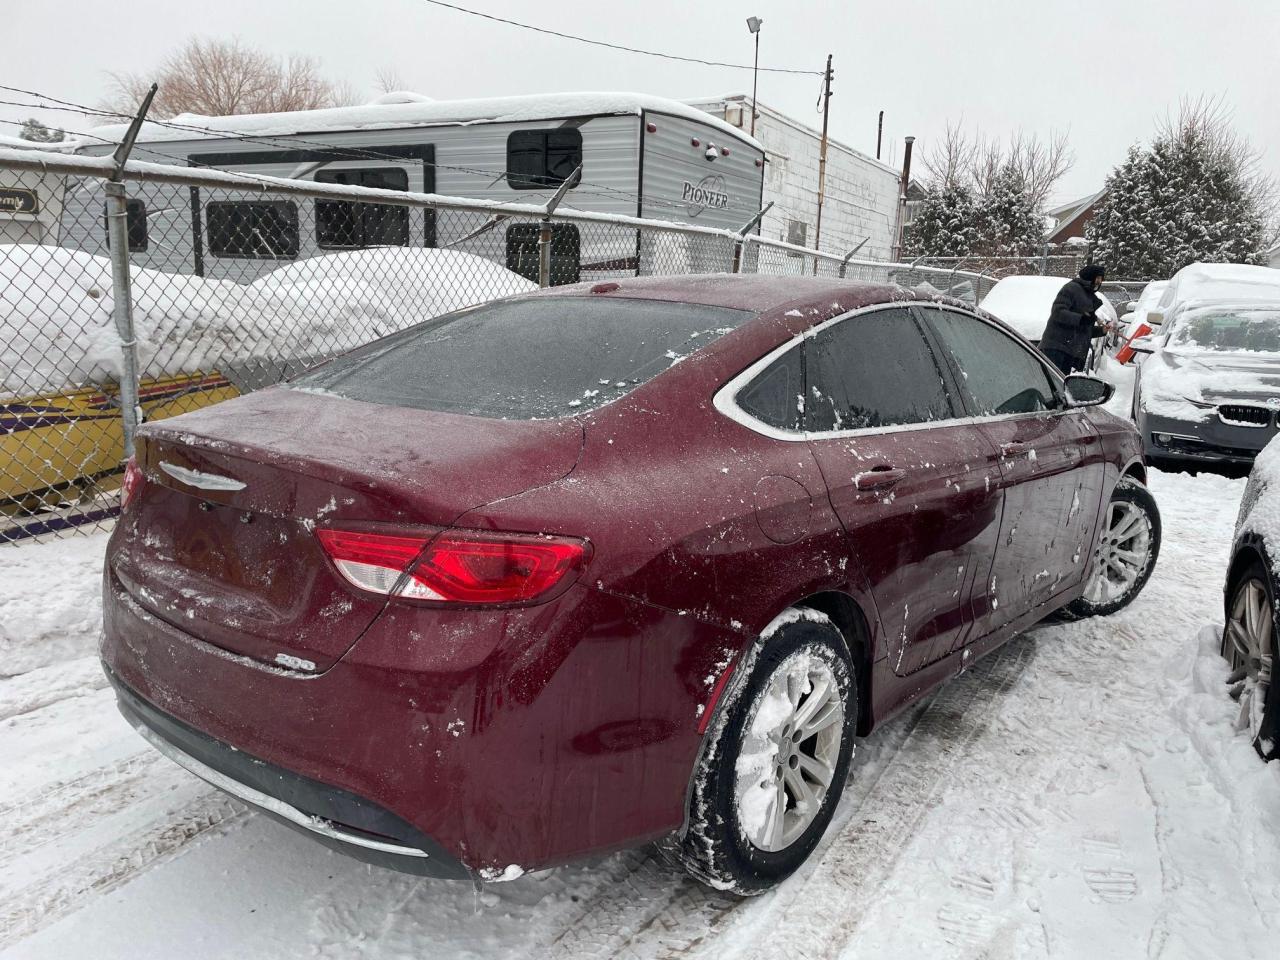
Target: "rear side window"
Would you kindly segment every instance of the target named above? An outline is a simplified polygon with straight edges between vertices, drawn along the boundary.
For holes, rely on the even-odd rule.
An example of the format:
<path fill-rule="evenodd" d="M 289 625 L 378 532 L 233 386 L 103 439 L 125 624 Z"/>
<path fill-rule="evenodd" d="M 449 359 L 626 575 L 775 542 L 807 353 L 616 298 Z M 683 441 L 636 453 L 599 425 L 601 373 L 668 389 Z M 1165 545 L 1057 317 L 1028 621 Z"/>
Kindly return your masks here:
<path fill-rule="evenodd" d="M 561 417 L 592 410 L 637 388 L 754 316 L 750 311 L 680 303 L 593 297 L 538 298 L 487 304 L 432 320 L 358 349 L 292 381 L 292 387 L 316 389 L 367 402 L 501 419 L 540 419 Z"/>
<path fill-rule="evenodd" d="M 795 347 L 778 358 L 736 395 L 736 403 L 743 411 L 763 423 L 781 430 L 799 431 L 803 429 L 804 391 L 803 350 Z"/>
<path fill-rule="evenodd" d="M 543 130 L 519 130 L 509 134 L 507 144 L 507 182 L 512 189 L 523 190 L 554 188 L 565 182 L 582 163 L 583 157 L 581 131 L 573 126 Z"/>
<path fill-rule="evenodd" d="M 580 232 L 577 225 L 560 223 L 551 225 L 549 280 L 551 286 L 575 283 L 580 280 L 581 242 Z M 506 265 L 508 269 L 536 283 L 539 279 L 540 263 L 539 254 L 541 225 L 534 223 L 524 224 L 514 224 L 508 227 L 506 237 Z"/>
<path fill-rule="evenodd" d="M 129 252 L 145 252 L 148 248 L 148 236 L 147 209 L 143 200 L 129 197 L 126 201 L 126 226 L 127 244 Z M 104 208 L 104 226 L 106 231 L 108 248 L 110 247 L 109 208 Z"/>
<path fill-rule="evenodd" d="M 291 201 L 209 202 L 206 207 L 209 252 L 216 256 L 257 259 L 293 259 L 297 256 L 299 245 L 298 207 Z"/>
<path fill-rule="evenodd" d="M 955 417 L 941 369 L 909 309 L 892 308 L 852 317 L 823 330 L 806 342 L 806 361 L 809 389 L 805 404 L 807 429 L 814 432 L 860 429 L 922 423 Z"/>
<path fill-rule="evenodd" d="M 357 248 L 379 245 L 407 245 L 409 241 L 409 208 L 397 205 L 347 201 L 317 200 L 315 204 L 316 236 L 318 245 L 323 248 Z M 403 168 L 372 168 L 365 169 L 321 170 L 315 174 L 315 182 L 348 185 L 399 191 L 408 191 L 408 174 Z"/>
<path fill-rule="evenodd" d="M 980 319 L 952 311 L 922 308 L 955 368 L 958 382 L 976 416 L 1019 414 L 1053 409 L 1057 406 L 1056 393 L 1042 363 L 1028 350 L 1007 334 Z"/>

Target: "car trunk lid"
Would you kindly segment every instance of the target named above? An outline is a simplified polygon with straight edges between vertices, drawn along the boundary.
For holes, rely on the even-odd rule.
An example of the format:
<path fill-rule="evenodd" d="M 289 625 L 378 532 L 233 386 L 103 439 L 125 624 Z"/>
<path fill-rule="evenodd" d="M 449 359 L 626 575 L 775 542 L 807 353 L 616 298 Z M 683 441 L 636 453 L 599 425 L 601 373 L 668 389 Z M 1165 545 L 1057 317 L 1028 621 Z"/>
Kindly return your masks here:
<path fill-rule="evenodd" d="M 319 526 L 406 531 L 446 527 L 470 509 L 561 478 L 574 469 L 581 447 L 581 427 L 575 420 L 504 421 L 372 404 L 289 389 L 269 390 L 147 427 L 139 438 L 139 460 L 148 481 L 123 520 L 125 535 L 114 557 L 116 573 L 142 607 L 186 632 L 230 652 L 291 669 L 322 671 L 343 655 L 385 606 L 386 599 L 354 589 L 334 570 L 313 531 Z"/>

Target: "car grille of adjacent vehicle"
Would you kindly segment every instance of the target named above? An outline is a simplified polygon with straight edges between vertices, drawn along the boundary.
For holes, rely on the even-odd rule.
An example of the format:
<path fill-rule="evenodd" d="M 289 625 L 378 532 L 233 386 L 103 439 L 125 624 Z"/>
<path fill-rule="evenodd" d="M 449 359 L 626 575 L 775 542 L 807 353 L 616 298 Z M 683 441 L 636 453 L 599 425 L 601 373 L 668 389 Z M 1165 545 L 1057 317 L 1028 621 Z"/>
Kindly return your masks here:
<path fill-rule="evenodd" d="M 1272 412 L 1267 408 L 1249 405 L 1237 404 L 1225 404 L 1218 407 L 1218 416 L 1224 423 L 1235 426 L 1254 427 L 1266 427 L 1271 424 Z"/>

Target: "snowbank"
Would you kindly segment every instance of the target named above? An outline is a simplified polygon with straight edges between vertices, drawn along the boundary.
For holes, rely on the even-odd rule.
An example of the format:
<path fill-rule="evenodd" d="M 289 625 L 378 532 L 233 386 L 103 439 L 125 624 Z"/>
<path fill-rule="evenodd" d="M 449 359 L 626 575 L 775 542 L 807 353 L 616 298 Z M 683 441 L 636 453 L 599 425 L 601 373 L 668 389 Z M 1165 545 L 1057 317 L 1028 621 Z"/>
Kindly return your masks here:
<path fill-rule="evenodd" d="M 488 300 L 534 289 L 536 285 L 487 259 L 458 251 L 399 247 L 353 251 L 291 263 L 249 285 L 142 269 L 132 271 L 134 318 L 140 365 L 145 377 L 208 369 L 253 358 L 310 358 L 345 350 L 430 317 Z M 0 247 L 0 393 L 15 396 L 65 388 L 120 376 L 120 343 L 111 314 L 115 305 L 108 259 L 55 246 Z"/>

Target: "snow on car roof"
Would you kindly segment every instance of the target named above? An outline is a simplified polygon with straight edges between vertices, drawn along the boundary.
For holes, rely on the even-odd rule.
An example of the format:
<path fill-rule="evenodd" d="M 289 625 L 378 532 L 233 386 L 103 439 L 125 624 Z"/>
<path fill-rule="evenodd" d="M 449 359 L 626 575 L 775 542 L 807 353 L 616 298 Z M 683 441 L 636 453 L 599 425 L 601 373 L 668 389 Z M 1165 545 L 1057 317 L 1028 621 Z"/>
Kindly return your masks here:
<path fill-rule="evenodd" d="M 138 138 L 143 141 L 177 141 L 241 136 L 277 136 L 437 125 L 462 125 L 474 123 L 540 121 L 595 115 L 638 115 L 645 111 L 668 114 L 702 123 L 762 151 L 762 145 L 746 133 L 715 116 L 675 100 L 645 94 L 621 92 L 578 92 L 439 101 L 401 92 L 368 104 L 289 112 L 210 117 L 184 113 L 164 123 L 144 122 Z M 93 129 L 94 136 L 118 142 L 127 129 L 127 124 L 114 124 Z"/>
<path fill-rule="evenodd" d="M 1241 264 L 1210 264 L 1197 262 L 1181 269 L 1174 276 L 1160 298 L 1160 304 L 1167 309 L 1175 304 L 1191 300 L 1199 301 L 1222 300 L 1280 300 L 1280 270 L 1269 267 Z"/>
<path fill-rule="evenodd" d="M 1069 278 L 1033 275 L 1006 277 L 997 282 L 979 304 L 980 308 L 993 315 L 1013 328 L 1025 338 L 1036 341 L 1040 340 L 1048 321 L 1053 301 L 1064 285 L 1069 282 Z M 1101 312 L 1103 319 L 1115 319 L 1114 309 L 1105 295 L 1099 294 L 1105 304 Z"/>

